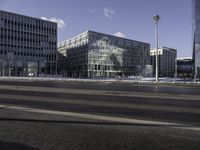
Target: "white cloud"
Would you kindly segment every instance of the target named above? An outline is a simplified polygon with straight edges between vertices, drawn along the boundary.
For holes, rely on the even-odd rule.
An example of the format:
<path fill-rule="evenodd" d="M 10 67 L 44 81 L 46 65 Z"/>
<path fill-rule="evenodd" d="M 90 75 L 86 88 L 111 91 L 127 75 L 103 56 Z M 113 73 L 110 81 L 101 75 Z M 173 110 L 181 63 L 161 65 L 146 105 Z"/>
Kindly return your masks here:
<path fill-rule="evenodd" d="M 104 14 L 106 17 L 111 19 L 113 14 L 115 14 L 115 10 L 106 8 L 104 8 L 103 12 L 104 10 Z"/>
<path fill-rule="evenodd" d="M 124 33 L 120 32 L 117 32 L 113 35 L 119 37 L 126 38 L 126 35 Z"/>
<path fill-rule="evenodd" d="M 59 18 L 51 17 L 53 18 L 41 17 L 41 19 L 49 21 L 56 22 L 58 24 L 58 28 L 62 28 L 66 27 L 66 25 L 64 21 L 65 20 L 63 20 Z"/>

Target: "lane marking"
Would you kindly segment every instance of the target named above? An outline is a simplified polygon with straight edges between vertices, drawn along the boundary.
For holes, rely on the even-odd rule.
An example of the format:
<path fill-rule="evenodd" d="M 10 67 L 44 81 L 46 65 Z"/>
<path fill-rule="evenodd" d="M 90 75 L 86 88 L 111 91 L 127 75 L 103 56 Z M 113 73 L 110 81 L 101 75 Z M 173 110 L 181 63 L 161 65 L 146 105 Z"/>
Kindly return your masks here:
<path fill-rule="evenodd" d="M 79 89 L 61 88 L 40 87 L 24 86 L 20 86 L 4 85 L 0 85 L 0 90 L 9 90 L 22 91 L 27 92 L 25 91 L 40 92 L 45 92 L 61 94 L 82 94 L 102 96 L 112 96 L 129 97 L 133 97 L 148 98 L 152 98 L 167 99 L 186 100 L 195 100 L 200 101 L 200 96 L 198 95 L 188 95 L 180 94 L 182 95 L 169 94 L 157 93 L 139 92 L 129 92 L 111 91 L 93 90 Z"/>
<path fill-rule="evenodd" d="M 97 100 L 99 101 L 88 100 L 76 99 L 51 97 L 34 96 L 22 95 L 14 95 L 0 94 L 0 99 L 9 100 L 11 99 L 19 101 L 26 101 L 43 102 L 47 102 L 69 104 L 81 105 L 90 106 L 98 106 L 116 108 L 121 108 L 136 109 L 140 109 L 158 111 L 164 111 L 182 113 L 180 112 L 189 113 L 193 113 L 200 114 L 200 109 L 198 108 L 187 107 L 169 106 L 163 105 L 149 104 L 141 103 L 143 104 L 131 103 L 123 102 L 123 99 L 121 102 L 109 101 L 103 101 Z"/>
<path fill-rule="evenodd" d="M 151 125 L 160 126 L 165 126 L 173 128 L 181 129 L 190 130 L 200 131 L 200 128 L 198 127 L 193 127 L 189 125 L 185 124 L 175 123 L 168 122 L 152 121 L 146 120 L 132 119 L 119 117 L 107 116 L 90 114 L 80 113 L 70 112 L 58 111 L 43 109 L 33 108 L 18 106 L 4 105 L 0 105 L 0 108 L 17 111 L 24 112 L 35 113 L 51 115 L 54 115 L 66 117 L 72 117 L 86 119 L 96 120 L 112 122 L 120 123 L 135 124 Z"/>

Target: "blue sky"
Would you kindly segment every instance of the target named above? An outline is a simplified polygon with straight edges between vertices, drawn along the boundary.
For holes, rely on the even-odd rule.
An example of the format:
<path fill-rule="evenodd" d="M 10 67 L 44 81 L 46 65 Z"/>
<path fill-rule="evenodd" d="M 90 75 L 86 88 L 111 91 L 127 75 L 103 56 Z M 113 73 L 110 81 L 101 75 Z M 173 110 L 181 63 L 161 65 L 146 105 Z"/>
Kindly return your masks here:
<path fill-rule="evenodd" d="M 192 52 L 192 29 L 191 0 L 31 0 L 0 0 L 0 9 L 2 10 L 9 11 L 40 18 L 53 20 L 59 22 L 58 37 L 58 42 L 72 37 L 87 30 L 91 30 L 111 34 L 116 34 L 120 36 L 124 36 L 130 39 L 147 42 L 151 44 L 151 47 L 155 47 L 154 25 L 152 17 L 158 13 L 162 18 L 159 23 L 159 38 L 160 36 L 159 47 L 163 46 L 175 48 L 178 50 L 178 57 L 191 56 Z"/>

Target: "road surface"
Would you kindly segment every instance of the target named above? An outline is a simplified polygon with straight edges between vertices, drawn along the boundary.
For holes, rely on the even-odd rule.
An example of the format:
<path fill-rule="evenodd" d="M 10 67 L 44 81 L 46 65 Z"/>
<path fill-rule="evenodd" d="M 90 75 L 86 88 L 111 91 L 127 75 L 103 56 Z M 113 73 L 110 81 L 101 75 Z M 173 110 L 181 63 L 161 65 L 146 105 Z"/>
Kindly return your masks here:
<path fill-rule="evenodd" d="M 0 83 L 0 142 L 0 147 L 10 149 L 14 147 L 20 149 L 200 149 L 200 91 L 200 87 L 169 86 L 165 85 L 156 85 L 112 83 L 95 83 L 85 82 L 39 81 L 17 81 L 1 80 Z"/>

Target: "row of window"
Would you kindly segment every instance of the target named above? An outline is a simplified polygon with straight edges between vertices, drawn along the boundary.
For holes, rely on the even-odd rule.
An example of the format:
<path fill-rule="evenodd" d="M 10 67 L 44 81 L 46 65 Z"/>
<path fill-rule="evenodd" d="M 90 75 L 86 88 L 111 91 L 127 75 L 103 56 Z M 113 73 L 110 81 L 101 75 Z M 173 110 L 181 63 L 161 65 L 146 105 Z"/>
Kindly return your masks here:
<path fill-rule="evenodd" d="M 21 36 L 26 37 L 24 36 L 29 36 L 37 38 L 46 38 L 51 37 L 51 36 L 55 38 L 58 36 L 52 36 L 53 35 L 51 34 L 45 34 L 40 32 L 38 33 L 24 31 L 18 30 L 1 28 L 0 32 L 1 34 L 10 35 L 17 36 Z"/>
<path fill-rule="evenodd" d="M 12 48 L 16 49 L 20 49 L 19 48 L 23 49 L 27 49 L 30 50 L 28 49 L 33 50 L 44 50 L 42 49 L 47 50 L 55 51 L 56 50 L 56 46 L 48 47 L 46 47 L 44 48 L 39 45 L 31 46 L 31 44 L 28 46 L 23 45 L 25 44 L 21 45 L 22 44 L 19 45 L 15 44 L 17 45 L 11 44 L 12 45 L 7 44 L 3 44 L 1 43 L 0 45 L 1 49 L 6 48 L 11 49 L 9 48 L 14 49 Z"/>
<path fill-rule="evenodd" d="M 54 55 L 40 54 L 28 52 L 14 52 L 13 54 L 17 56 L 27 56 L 40 57 L 50 57 L 48 58 L 55 57 L 53 58 L 57 57 Z M 5 54 L 6 56 L 9 52 L 2 50 L 0 50 L 0 54 Z"/>
<path fill-rule="evenodd" d="M 33 31 L 31 30 L 43 31 L 47 33 L 50 33 L 57 34 L 57 28 L 56 28 L 57 26 L 52 27 L 52 25 L 50 28 L 51 23 L 52 24 L 51 22 L 48 28 L 48 26 L 41 25 L 43 24 L 39 24 L 33 25 L 35 24 L 21 22 L 12 20 L 5 19 L 1 18 L 1 26 L 6 27 L 8 27 L 6 26 L 20 29 L 29 30 Z"/>
<path fill-rule="evenodd" d="M 103 71 L 101 70 L 106 71 L 131 71 L 129 70 L 133 71 L 134 70 L 135 72 L 136 68 L 137 67 L 129 66 L 119 66 L 103 65 L 88 65 L 84 64 L 86 65 L 78 65 L 74 66 L 76 65 L 72 65 L 68 68 L 72 71 L 73 69 L 73 71 L 77 70 L 81 71 L 79 70 L 88 70 L 99 71 Z"/>
<path fill-rule="evenodd" d="M 2 34 L 1 36 L 1 41 L 3 41 L 3 39 L 7 40 L 11 40 L 25 42 L 30 42 L 34 44 L 36 43 L 40 43 L 40 41 L 48 42 L 49 41 L 47 39 L 43 39 L 43 40 L 35 38 L 36 39 L 30 38 L 26 38 L 20 37 L 22 38 L 15 36 L 11 36 L 7 35 L 9 36 L 5 35 L 3 36 Z M 50 43 L 54 43 L 51 45 L 56 45 L 56 42 L 49 42 Z"/>
<path fill-rule="evenodd" d="M 0 44 L 2 50 L 5 46 L 6 47 L 9 49 L 9 48 L 13 49 L 11 48 L 20 49 L 29 49 L 35 51 L 35 50 L 39 50 L 39 51 L 44 49 L 40 47 L 35 47 L 20 45 L 12 45 L 4 44 Z M 45 48 L 45 50 L 46 50 L 46 49 Z"/>

